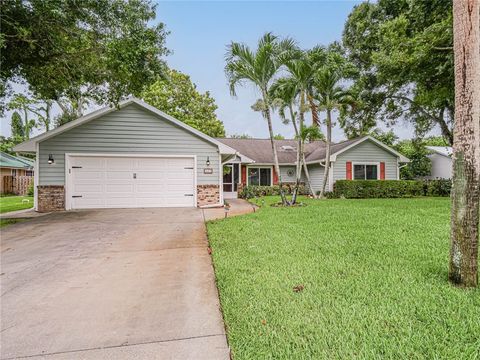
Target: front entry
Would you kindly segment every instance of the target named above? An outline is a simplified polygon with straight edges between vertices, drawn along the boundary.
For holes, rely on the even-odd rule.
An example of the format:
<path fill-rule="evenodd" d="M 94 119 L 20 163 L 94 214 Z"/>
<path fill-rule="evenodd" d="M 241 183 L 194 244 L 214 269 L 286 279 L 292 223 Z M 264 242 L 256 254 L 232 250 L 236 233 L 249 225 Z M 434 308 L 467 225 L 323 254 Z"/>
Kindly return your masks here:
<path fill-rule="evenodd" d="M 223 180 L 223 195 L 225 199 L 230 199 L 238 197 L 237 188 L 239 180 L 239 164 L 225 164 L 223 168 L 224 169 Z"/>

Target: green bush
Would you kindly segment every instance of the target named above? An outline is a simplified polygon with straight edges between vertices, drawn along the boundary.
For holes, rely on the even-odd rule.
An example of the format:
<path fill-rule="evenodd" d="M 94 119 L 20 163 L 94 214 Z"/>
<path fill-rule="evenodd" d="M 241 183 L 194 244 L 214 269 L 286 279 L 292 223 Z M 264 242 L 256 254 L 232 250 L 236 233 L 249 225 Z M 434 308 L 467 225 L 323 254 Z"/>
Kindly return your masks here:
<path fill-rule="evenodd" d="M 410 180 L 341 180 L 337 180 L 334 185 L 333 195 L 336 197 L 353 198 L 396 198 L 420 196 L 424 195 L 424 186 L 422 181 Z"/>
<path fill-rule="evenodd" d="M 29 196 L 33 196 L 34 194 L 34 186 L 33 181 L 29 186 L 27 190 L 27 195 Z"/>
<path fill-rule="evenodd" d="M 452 183 L 450 179 L 436 179 L 434 180 L 425 180 L 423 181 L 424 187 L 424 195 L 427 196 L 450 196 L 451 189 L 452 187 Z"/>
<path fill-rule="evenodd" d="M 364 180 L 366 181 L 337 180 L 334 185 L 334 190 L 330 197 L 341 198 L 339 197 L 350 198 L 396 198 L 422 196 L 449 196 L 451 188 L 451 180 L 440 179 L 438 180 Z"/>
<path fill-rule="evenodd" d="M 257 197 L 276 195 L 280 195 L 280 188 L 278 185 L 270 186 L 262 186 L 250 185 L 244 187 L 238 194 L 239 197 L 245 199 L 249 199 Z M 284 184 L 283 188 L 286 194 L 292 194 L 294 189 L 294 185 L 288 184 Z M 304 185 L 299 185 L 299 195 L 307 195 L 308 191 Z"/>

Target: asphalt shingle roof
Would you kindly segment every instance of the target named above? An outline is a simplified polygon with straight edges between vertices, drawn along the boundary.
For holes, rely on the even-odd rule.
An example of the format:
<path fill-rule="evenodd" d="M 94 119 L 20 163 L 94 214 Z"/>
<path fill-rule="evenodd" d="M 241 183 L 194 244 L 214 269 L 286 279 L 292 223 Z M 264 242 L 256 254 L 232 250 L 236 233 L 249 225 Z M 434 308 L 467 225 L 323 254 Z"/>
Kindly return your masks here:
<path fill-rule="evenodd" d="M 23 157 L 10 155 L 4 152 L 0 152 L 0 167 L 10 168 L 31 169 L 34 167 L 34 160 Z"/>
<path fill-rule="evenodd" d="M 260 164 L 269 164 L 273 163 L 273 157 L 270 139 L 249 139 L 227 138 L 216 139 L 236 150 L 241 154 L 246 156 L 251 159 Z M 280 164 L 292 164 L 296 162 L 296 158 L 297 140 L 289 139 L 285 140 L 273 140 L 277 149 Z M 305 144 L 306 162 L 320 161 L 325 159 L 326 151 L 326 143 L 323 141 L 316 141 Z M 331 155 L 362 139 L 356 137 L 356 139 L 348 140 L 331 145 Z"/>

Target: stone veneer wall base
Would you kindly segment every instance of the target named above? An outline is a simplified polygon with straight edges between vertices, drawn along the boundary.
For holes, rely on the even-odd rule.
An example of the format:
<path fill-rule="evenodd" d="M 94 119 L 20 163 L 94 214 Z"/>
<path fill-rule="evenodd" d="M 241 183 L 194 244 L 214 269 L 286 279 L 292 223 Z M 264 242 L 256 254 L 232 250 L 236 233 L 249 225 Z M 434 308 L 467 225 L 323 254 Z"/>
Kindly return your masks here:
<path fill-rule="evenodd" d="M 197 206 L 201 207 L 202 206 L 212 205 L 219 204 L 220 200 L 220 185 L 197 185 Z"/>
<path fill-rule="evenodd" d="M 38 212 L 46 212 L 61 211 L 65 210 L 65 193 L 64 186 L 60 185 L 39 185 L 37 189 L 38 202 L 37 207 Z"/>

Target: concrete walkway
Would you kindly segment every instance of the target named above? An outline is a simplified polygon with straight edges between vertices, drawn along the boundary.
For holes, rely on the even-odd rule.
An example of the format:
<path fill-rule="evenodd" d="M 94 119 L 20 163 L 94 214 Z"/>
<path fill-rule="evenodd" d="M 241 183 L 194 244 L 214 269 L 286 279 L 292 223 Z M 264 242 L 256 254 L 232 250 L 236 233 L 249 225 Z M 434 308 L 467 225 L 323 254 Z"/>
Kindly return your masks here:
<path fill-rule="evenodd" d="M 35 218 L 47 215 L 50 213 L 41 213 L 37 212 L 32 208 L 30 209 L 18 210 L 0 214 L 0 219 L 4 220 L 9 219 L 28 219 Z"/>
<path fill-rule="evenodd" d="M 212 220 L 221 219 L 228 217 L 236 216 L 253 212 L 257 209 L 257 207 L 245 200 L 241 199 L 227 199 L 226 201 L 229 205 L 229 210 L 226 211 L 224 208 L 215 208 L 203 209 L 204 215 L 206 221 Z"/>
<path fill-rule="evenodd" d="M 229 353 L 207 243 L 203 211 L 198 209 L 123 209 L 119 210 L 78 211 L 51 214 L 5 227 L 1 233 L 1 343 L 0 358 L 5 359 L 28 357 L 38 359 L 229 359 Z"/>

